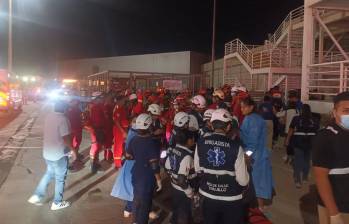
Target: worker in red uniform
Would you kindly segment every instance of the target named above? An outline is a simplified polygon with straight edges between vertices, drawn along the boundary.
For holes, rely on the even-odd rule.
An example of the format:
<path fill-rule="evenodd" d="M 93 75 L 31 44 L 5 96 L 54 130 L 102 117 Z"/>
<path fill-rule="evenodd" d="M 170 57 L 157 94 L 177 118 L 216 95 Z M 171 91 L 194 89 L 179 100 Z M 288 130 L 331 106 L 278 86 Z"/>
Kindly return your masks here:
<path fill-rule="evenodd" d="M 104 113 L 106 124 L 105 122 L 104 131 L 105 135 L 104 146 L 104 159 L 107 161 L 113 161 L 113 155 L 112 151 L 113 141 L 113 114 L 114 106 L 113 99 L 111 96 L 107 96 L 104 103 Z"/>
<path fill-rule="evenodd" d="M 120 168 L 122 165 L 122 161 L 123 147 L 125 140 L 127 136 L 127 130 L 129 123 L 127 113 L 125 106 L 125 103 L 127 99 L 125 96 L 118 96 L 117 99 L 116 104 L 114 108 L 113 115 L 114 125 L 113 129 L 114 139 L 114 164 L 116 169 Z"/>
<path fill-rule="evenodd" d="M 222 109 L 226 109 L 226 104 L 224 102 L 225 96 L 224 92 L 220 89 L 218 89 L 214 91 L 212 95 L 213 96 L 212 100 L 213 98 L 213 103 L 206 108 L 208 109 L 217 109 L 221 108 Z"/>
<path fill-rule="evenodd" d="M 77 157 L 75 161 L 74 160 L 70 169 L 73 170 L 76 168 L 77 164 L 80 160 L 81 156 L 80 157 L 78 153 L 79 149 L 82 139 L 82 131 L 83 127 L 82 120 L 81 111 L 79 107 L 79 100 L 75 99 L 74 99 L 70 101 L 69 107 L 66 113 L 68 119 L 69 119 L 71 127 L 71 133 L 72 145 L 75 150 L 77 153 Z"/>
<path fill-rule="evenodd" d="M 91 140 L 90 157 L 90 168 L 92 173 L 96 173 L 100 167 L 99 162 L 99 153 L 102 148 L 105 138 L 104 133 L 105 119 L 103 107 L 102 93 L 100 92 L 94 92 L 92 95 L 93 99 L 90 105 L 89 117 L 86 126 L 90 133 Z"/>
<path fill-rule="evenodd" d="M 232 90 L 232 94 L 234 94 L 231 105 L 231 109 L 232 113 L 238 120 L 239 124 L 242 124 L 242 122 L 244 118 L 244 116 L 241 111 L 241 102 L 245 99 L 249 97 L 248 91 L 247 91 L 246 87 L 240 86 L 238 87 L 234 87 L 234 93 Z"/>

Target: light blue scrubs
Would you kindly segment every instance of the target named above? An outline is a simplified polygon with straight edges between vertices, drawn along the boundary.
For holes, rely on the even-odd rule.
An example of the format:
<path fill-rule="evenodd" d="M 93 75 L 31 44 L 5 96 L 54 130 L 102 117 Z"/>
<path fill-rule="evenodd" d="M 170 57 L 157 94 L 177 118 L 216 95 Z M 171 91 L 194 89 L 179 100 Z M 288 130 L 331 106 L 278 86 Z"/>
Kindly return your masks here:
<path fill-rule="evenodd" d="M 243 142 L 245 152 L 246 151 L 253 151 L 252 157 L 253 161 L 252 168 L 252 178 L 256 193 L 257 197 L 265 199 L 271 199 L 273 191 L 274 183 L 272 175 L 272 171 L 270 159 L 270 153 L 266 146 L 267 134 L 267 128 L 265 120 L 259 115 L 255 113 L 252 113 L 244 118 L 241 127 L 241 138 Z"/>

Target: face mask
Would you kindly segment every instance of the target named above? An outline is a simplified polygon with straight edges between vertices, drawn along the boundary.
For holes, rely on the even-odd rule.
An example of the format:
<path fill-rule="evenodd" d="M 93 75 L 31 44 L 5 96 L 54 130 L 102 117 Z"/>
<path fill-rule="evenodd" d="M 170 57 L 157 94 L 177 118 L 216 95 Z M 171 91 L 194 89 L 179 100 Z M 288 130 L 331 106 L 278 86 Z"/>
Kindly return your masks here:
<path fill-rule="evenodd" d="M 342 115 L 341 118 L 341 122 L 342 126 L 346 129 L 349 129 L 349 115 Z"/>

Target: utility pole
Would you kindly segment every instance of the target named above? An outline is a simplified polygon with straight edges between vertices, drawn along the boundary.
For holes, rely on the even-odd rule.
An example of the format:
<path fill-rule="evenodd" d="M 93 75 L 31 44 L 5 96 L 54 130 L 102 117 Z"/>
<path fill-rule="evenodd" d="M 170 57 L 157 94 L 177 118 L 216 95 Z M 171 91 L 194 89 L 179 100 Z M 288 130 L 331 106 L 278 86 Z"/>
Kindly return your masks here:
<path fill-rule="evenodd" d="M 212 27 L 213 25 L 212 32 L 212 45 L 211 64 L 211 76 L 211 84 L 213 88 L 214 82 L 214 71 L 215 65 L 214 67 L 215 59 L 215 44 L 216 26 L 216 0 L 213 0 L 213 22 Z"/>
<path fill-rule="evenodd" d="M 13 55 L 12 38 L 12 0 L 9 0 L 8 5 L 9 3 L 9 16 L 8 33 L 8 73 L 11 74 L 12 74 L 13 64 Z"/>

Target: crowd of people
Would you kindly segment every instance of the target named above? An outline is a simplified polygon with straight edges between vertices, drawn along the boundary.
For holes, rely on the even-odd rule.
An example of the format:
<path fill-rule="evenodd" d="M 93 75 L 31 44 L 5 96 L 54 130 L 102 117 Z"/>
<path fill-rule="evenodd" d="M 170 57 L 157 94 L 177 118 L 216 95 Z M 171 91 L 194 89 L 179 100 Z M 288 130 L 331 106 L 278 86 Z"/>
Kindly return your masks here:
<path fill-rule="evenodd" d="M 110 162 L 119 172 L 112 190 L 112 196 L 125 200 L 124 218 L 132 216 L 134 224 L 146 224 L 150 218 L 157 217 L 151 210 L 154 192 L 162 191 L 164 179 L 168 178 L 171 182 L 172 210 L 171 224 L 188 224 L 194 222 L 193 212 L 198 212 L 204 224 L 252 223 L 256 215 L 267 223 L 268 209 L 275 193 L 270 156 L 280 136 L 285 137 L 286 156 L 284 161 L 291 164 L 294 170 L 295 187 L 300 188 L 308 181 L 311 164 L 311 149 L 317 146 L 314 162 L 316 176 L 323 179 L 318 181 L 322 208 L 326 218 L 326 208 L 331 210 L 328 215 L 331 219 L 331 223 L 345 223 L 332 220 L 342 220 L 342 213 L 347 213 L 348 203 L 342 206 L 336 205 L 337 199 L 347 203 L 349 198 L 339 199 L 337 194 L 328 199 L 328 188 L 322 186 L 324 179 L 324 165 L 329 175 L 336 163 L 336 158 L 345 152 L 338 153 L 329 163 L 324 157 L 324 145 L 312 144 L 313 140 L 320 128 L 320 119 L 311 110 L 310 106 L 301 102 L 297 91 L 290 91 L 284 103 L 284 93 L 276 86 L 266 93 L 262 101 L 257 104 L 245 87 L 225 85 L 218 89 L 202 89 L 195 93 L 188 91 L 176 93 L 160 88 L 155 91 L 121 91 L 106 93 L 94 92 L 85 112 L 81 116 L 81 108 L 78 100 L 71 100 L 67 107 L 61 100 L 55 104 L 55 113 L 49 114 L 44 129 L 44 156 L 47 166 L 46 172 L 29 202 L 41 206 L 49 180 L 56 179 L 55 197 L 51 209 L 55 210 L 70 206 L 69 202 L 63 201 L 64 181 L 67 173 L 68 161 L 65 150 L 69 149 L 72 161 L 69 167 L 70 172 L 76 172 L 82 158 L 79 152 L 83 128 L 89 132 L 91 141 L 90 156 L 90 171 L 95 174 L 100 168 L 100 152 L 104 152 L 104 161 Z M 327 127 L 327 132 L 337 133 L 340 126 L 345 130 L 343 135 L 348 136 L 347 115 L 343 121 L 336 115 L 337 126 Z M 335 106 L 344 101 L 346 109 L 341 115 L 349 114 L 349 96 L 343 94 L 336 98 Z M 337 181 L 348 185 L 348 178 L 344 179 L 333 177 L 330 184 Z M 338 164 L 338 168 L 349 167 L 348 160 Z"/>

